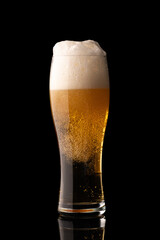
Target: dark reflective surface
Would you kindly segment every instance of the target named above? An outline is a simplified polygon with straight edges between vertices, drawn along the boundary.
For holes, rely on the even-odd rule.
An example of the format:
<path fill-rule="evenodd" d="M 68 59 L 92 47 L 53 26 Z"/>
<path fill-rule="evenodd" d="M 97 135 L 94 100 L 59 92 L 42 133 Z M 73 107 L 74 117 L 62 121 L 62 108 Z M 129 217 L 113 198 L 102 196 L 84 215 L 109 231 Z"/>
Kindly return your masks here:
<path fill-rule="evenodd" d="M 106 221 L 105 216 L 90 218 L 74 218 L 76 219 L 71 218 L 67 218 L 63 216 L 59 216 L 58 220 L 59 230 L 60 240 L 104 240 L 105 231 L 105 227 Z"/>

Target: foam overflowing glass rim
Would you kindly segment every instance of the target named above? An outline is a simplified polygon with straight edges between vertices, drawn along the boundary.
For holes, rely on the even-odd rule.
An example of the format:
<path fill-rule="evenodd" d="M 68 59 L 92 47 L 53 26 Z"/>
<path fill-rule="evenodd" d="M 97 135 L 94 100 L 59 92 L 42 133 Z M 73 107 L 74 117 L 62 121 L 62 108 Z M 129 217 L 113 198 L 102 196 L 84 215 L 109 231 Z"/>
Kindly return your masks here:
<path fill-rule="evenodd" d="M 106 52 L 102 49 L 98 42 L 94 41 L 94 40 L 76 41 L 65 40 L 65 41 L 58 42 L 54 45 L 53 50 L 53 56 L 106 56 Z"/>

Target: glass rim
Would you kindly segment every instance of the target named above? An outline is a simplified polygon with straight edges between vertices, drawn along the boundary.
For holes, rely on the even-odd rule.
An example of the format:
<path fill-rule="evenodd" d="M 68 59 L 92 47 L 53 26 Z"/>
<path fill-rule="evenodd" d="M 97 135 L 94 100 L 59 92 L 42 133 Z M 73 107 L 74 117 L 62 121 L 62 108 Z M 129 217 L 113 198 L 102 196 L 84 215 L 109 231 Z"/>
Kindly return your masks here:
<path fill-rule="evenodd" d="M 107 53 L 106 55 L 54 55 L 54 54 L 51 56 L 56 57 L 71 57 L 69 56 L 74 57 L 82 57 L 80 56 L 84 57 L 82 56 L 90 57 L 94 57 L 92 56 L 97 57 L 106 57 Z"/>

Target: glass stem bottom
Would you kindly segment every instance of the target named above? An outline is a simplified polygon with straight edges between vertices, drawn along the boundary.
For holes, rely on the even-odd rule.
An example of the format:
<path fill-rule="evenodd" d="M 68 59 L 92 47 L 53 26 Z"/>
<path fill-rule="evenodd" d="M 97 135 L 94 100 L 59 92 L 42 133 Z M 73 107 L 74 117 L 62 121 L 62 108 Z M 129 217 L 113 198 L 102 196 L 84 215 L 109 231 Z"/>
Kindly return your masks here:
<path fill-rule="evenodd" d="M 64 215 L 73 214 L 93 214 L 100 215 L 104 214 L 105 210 L 106 210 L 105 206 L 105 202 L 103 201 L 104 202 L 89 204 L 81 204 L 75 205 L 77 204 L 72 205 L 72 207 L 67 206 L 63 206 L 59 205 L 58 210 L 60 214 L 66 214 Z"/>

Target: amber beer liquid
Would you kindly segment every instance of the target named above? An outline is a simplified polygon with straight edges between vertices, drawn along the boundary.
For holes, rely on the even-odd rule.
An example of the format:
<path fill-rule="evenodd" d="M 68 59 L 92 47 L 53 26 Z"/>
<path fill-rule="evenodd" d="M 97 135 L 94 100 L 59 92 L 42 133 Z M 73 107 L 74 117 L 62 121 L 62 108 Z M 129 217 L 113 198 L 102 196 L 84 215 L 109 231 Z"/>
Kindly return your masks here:
<path fill-rule="evenodd" d="M 109 107 L 109 93 L 108 76 L 103 74 L 101 79 L 94 75 L 93 82 L 91 78 L 91 74 L 88 73 L 89 76 L 83 74 L 82 70 L 84 67 L 83 63 L 89 58 L 93 58 L 88 66 L 92 65 L 92 68 L 96 62 L 97 63 L 102 56 L 95 57 L 95 60 L 92 56 L 82 57 L 70 56 L 67 61 L 67 56 L 61 58 L 61 56 L 57 56 L 56 62 L 57 61 L 63 65 L 61 73 L 53 76 L 54 72 L 56 72 L 54 62 L 53 63 L 53 71 L 51 75 L 51 80 L 55 79 L 56 84 L 50 86 L 50 103 L 59 146 L 61 162 L 61 172 L 60 191 L 58 211 L 62 213 L 104 213 L 105 209 L 105 205 L 102 180 L 102 152 L 104 136 L 108 117 Z M 80 68 L 77 68 L 78 76 L 79 81 L 73 79 L 74 74 L 71 70 L 79 62 L 81 62 Z M 67 66 L 64 77 L 62 73 L 65 67 L 64 63 L 69 65 Z M 100 66 L 105 68 L 104 62 L 100 60 Z M 70 70 L 73 76 L 70 80 L 67 76 L 70 75 Z M 59 75 L 64 79 L 58 79 Z M 86 80 L 90 84 L 86 85 Z M 77 81 L 77 85 L 74 84 Z"/>

